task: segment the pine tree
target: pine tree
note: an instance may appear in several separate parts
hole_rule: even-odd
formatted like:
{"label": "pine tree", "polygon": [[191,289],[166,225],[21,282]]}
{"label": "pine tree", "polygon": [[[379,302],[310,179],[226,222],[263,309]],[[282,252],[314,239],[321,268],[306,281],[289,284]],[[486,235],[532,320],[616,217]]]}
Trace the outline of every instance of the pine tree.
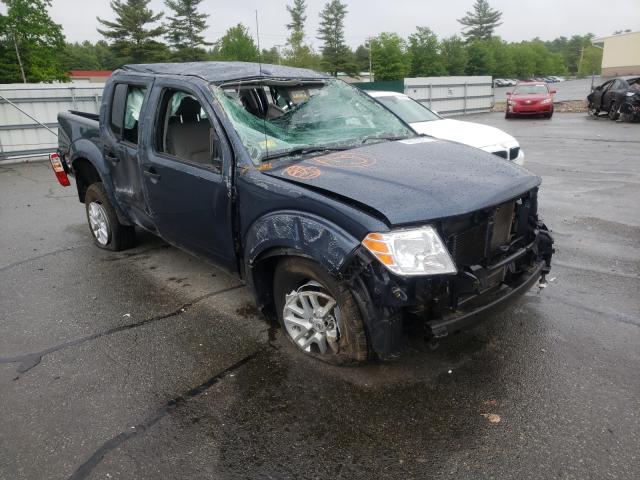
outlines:
{"label": "pine tree", "polygon": [[111,6],[116,15],[115,21],[104,20],[98,17],[98,21],[106,28],[98,30],[104,37],[112,41],[111,47],[115,55],[119,57],[120,63],[132,63],[151,62],[164,60],[167,55],[167,47],[157,39],[167,31],[164,26],[155,24],[162,18],[163,13],[154,14],[148,5],[151,0],[111,0]]}
{"label": "pine tree", "polygon": [[346,5],[339,0],[331,0],[326,4],[320,15],[320,23],[318,31],[318,39],[323,41],[322,53],[323,59],[323,67],[336,77],[338,72],[354,73],[357,69],[353,57],[352,53],[345,43],[344,34],[344,21],[347,11]]}
{"label": "pine tree", "polygon": [[165,0],[166,6],[173,11],[173,16],[167,16],[168,21],[165,25],[167,32],[165,37],[174,50],[178,59],[195,61],[204,59],[206,54],[205,50],[201,47],[212,45],[211,43],[205,41],[203,34],[207,27],[206,19],[210,16],[209,15],[198,11],[198,7],[202,0]]}
{"label": "pine tree", "polygon": [[473,6],[473,12],[467,11],[465,16],[457,21],[463,25],[463,35],[468,41],[479,40],[487,40],[491,38],[495,29],[503,23],[500,21],[502,14],[500,11],[492,9],[489,5],[487,0],[476,0]]}
{"label": "pine tree", "polygon": [[6,15],[0,14],[0,82],[47,82],[66,79],[66,73],[60,61],[59,52],[64,50],[65,44],[61,26],[53,22],[48,13],[47,9],[50,5],[50,0],[2,0],[7,6]]}
{"label": "pine tree", "polygon": [[290,31],[290,35],[287,41],[293,51],[294,54],[302,48],[304,40],[304,25],[307,18],[305,13],[307,5],[306,5],[305,0],[294,0],[293,6],[286,5],[286,8],[291,17],[291,22],[285,26]]}

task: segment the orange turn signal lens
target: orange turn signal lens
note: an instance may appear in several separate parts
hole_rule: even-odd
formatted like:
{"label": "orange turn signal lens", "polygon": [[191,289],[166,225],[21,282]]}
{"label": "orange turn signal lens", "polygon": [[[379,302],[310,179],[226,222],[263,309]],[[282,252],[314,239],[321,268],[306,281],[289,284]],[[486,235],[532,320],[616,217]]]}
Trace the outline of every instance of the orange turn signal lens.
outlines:
{"label": "orange turn signal lens", "polygon": [[389,245],[382,234],[378,233],[369,233],[362,242],[362,245],[366,247],[380,262],[387,266],[394,266],[395,262]]}

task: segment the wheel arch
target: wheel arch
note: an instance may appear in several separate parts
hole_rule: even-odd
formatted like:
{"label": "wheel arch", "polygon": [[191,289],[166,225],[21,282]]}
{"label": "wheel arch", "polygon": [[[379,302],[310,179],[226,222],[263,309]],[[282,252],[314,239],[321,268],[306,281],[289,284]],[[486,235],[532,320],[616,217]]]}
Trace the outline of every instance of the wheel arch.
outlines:
{"label": "wheel arch", "polygon": [[265,315],[274,315],[273,288],[273,277],[278,261],[291,256],[306,258],[319,264],[334,276],[339,276],[342,268],[359,245],[359,241],[339,226],[321,217],[309,213],[289,211],[271,213],[255,221],[247,231],[244,252],[244,266],[246,281],[253,287],[258,305]]}

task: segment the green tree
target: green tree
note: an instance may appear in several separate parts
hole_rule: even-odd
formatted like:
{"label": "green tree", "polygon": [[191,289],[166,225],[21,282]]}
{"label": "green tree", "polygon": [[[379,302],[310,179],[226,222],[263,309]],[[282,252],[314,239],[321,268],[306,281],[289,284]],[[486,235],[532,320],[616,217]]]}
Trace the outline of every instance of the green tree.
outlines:
{"label": "green tree", "polygon": [[298,67],[309,68],[318,68],[318,64],[317,57],[312,50],[310,46],[304,42],[305,34],[306,10],[307,6],[305,0],[294,0],[293,5],[287,5],[286,8],[290,16],[291,20],[286,26],[289,31],[289,36],[287,40],[287,47],[284,53],[284,62],[289,65]]}
{"label": "green tree", "polygon": [[598,48],[593,46],[589,46],[584,49],[582,56],[582,60],[579,64],[577,74],[580,76],[595,74],[600,74],[601,72],[602,57],[603,51]]}
{"label": "green tree", "polygon": [[511,78],[515,73],[515,66],[512,49],[509,48],[509,44],[498,37],[492,37],[487,43],[492,52],[495,65],[491,74],[496,77],[503,78]]}
{"label": "green tree", "polygon": [[205,40],[203,33],[207,27],[206,19],[209,18],[207,14],[199,12],[198,8],[202,0],[165,0],[166,6],[172,10],[172,16],[167,16],[166,31],[165,37],[169,44],[174,50],[176,59],[194,61],[203,60],[207,54],[203,46],[213,45]]}
{"label": "green tree", "polygon": [[359,71],[369,71],[369,59],[370,55],[369,48],[369,42],[367,41],[366,43],[357,47],[354,53],[354,60],[356,64]]}
{"label": "green tree", "polygon": [[410,58],[406,51],[406,45],[403,39],[395,33],[382,33],[371,40],[371,51],[374,76],[376,80],[397,80],[402,79],[408,75],[411,67]]}
{"label": "green tree", "polygon": [[410,77],[431,76],[438,76],[446,74],[446,69],[442,62],[439,52],[439,45],[437,37],[428,27],[417,27],[416,32],[408,37],[408,51],[411,61]]}
{"label": "green tree", "polygon": [[536,62],[536,56],[534,51],[528,42],[522,42],[518,44],[511,44],[510,47],[515,68],[514,72],[518,78],[525,78],[533,76],[535,72]]}
{"label": "green tree", "polygon": [[294,0],[293,6],[287,5],[286,8],[292,20],[286,26],[290,33],[287,42],[292,51],[292,55],[294,58],[299,51],[304,45],[304,26],[307,18],[306,11],[307,6],[304,0]]}
{"label": "green tree", "polygon": [[97,54],[97,49],[88,40],[81,43],[67,43],[61,56],[61,62],[66,71],[75,70],[99,70],[103,69]]}
{"label": "green tree", "polygon": [[282,60],[278,48],[274,46],[270,49],[262,49],[261,56],[261,62],[268,64],[281,64]]}
{"label": "green tree", "polygon": [[149,7],[150,0],[112,0],[110,4],[116,16],[114,21],[97,18],[104,28],[97,31],[112,42],[110,46],[120,64],[129,63],[155,62],[165,60],[168,54],[167,46],[156,40],[166,32],[166,28],[156,23],[162,18],[163,13],[155,14]]}
{"label": "green tree", "polygon": [[235,26],[228,29],[225,34],[215,45],[213,52],[213,58],[220,60],[227,60],[256,62],[259,58],[259,51],[253,39],[250,35],[247,27],[240,23]]}
{"label": "green tree", "polygon": [[503,23],[500,21],[502,14],[500,11],[491,8],[487,0],[476,0],[473,6],[473,12],[467,11],[465,16],[457,21],[463,25],[463,34],[466,39],[470,41],[477,40],[486,40],[491,38],[495,29]]}
{"label": "green tree", "polygon": [[66,72],[60,62],[59,51],[64,50],[65,42],[62,27],[54,22],[50,17],[47,9],[50,5],[50,0],[2,0],[7,7],[6,15],[0,14],[0,81],[4,83],[13,82],[47,82],[67,79]]}
{"label": "green tree", "polygon": [[469,43],[466,48],[467,48],[468,59],[466,69],[467,75],[492,75],[496,67],[495,57],[490,42],[480,40],[476,40]]}
{"label": "green tree", "polygon": [[318,31],[318,39],[323,40],[322,53],[322,64],[325,69],[336,77],[338,72],[355,73],[357,69],[352,53],[345,43],[344,36],[344,21],[347,11],[346,5],[339,0],[332,0],[327,3],[320,14],[320,23]]}
{"label": "green tree", "polygon": [[456,35],[455,35],[442,40],[440,44],[440,56],[446,71],[448,75],[465,75],[468,57],[464,41]]}

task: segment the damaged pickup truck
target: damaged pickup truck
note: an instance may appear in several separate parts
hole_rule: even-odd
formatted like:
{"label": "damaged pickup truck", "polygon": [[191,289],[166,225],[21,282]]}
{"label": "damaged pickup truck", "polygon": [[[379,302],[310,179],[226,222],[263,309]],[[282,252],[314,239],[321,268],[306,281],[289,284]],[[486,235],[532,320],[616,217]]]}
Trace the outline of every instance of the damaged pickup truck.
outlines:
{"label": "damaged pickup truck", "polygon": [[400,354],[407,343],[408,331],[422,331],[426,338],[440,338],[474,323],[477,319],[521,295],[549,272],[553,240],[537,214],[540,177],[479,149],[416,134],[390,111],[358,90],[327,75],[303,69],[236,62],[206,62],[200,63],[129,65],[114,73],[106,85],[99,115],[71,111],[59,113],[59,149],[50,159],[60,183],[70,184],[66,174],[73,174],[95,243],[104,249],[119,250],[133,246],[136,226],[239,276],[255,290],[258,304],[266,315],[278,318],[287,337],[305,353],[337,364],[361,362],[374,357],[385,359]]}

